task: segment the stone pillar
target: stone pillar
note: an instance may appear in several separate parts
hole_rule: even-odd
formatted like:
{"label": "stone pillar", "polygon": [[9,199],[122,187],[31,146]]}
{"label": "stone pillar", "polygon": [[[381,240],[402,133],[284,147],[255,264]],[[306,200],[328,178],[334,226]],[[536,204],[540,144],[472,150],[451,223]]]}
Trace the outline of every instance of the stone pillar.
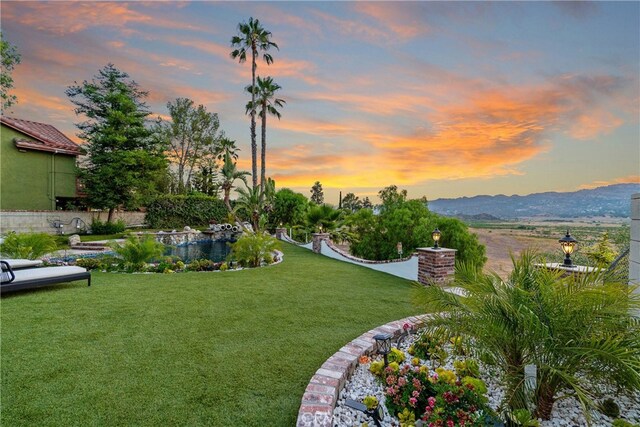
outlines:
{"label": "stone pillar", "polygon": [[599,272],[601,269],[594,267],[584,266],[578,265],[574,265],[570,267],[565,266],[561,263],[548,263],[544,264],[536,264],[536,268],[544,268],[550,270],[556,271],[562,273],[562,277],[572,276],[576,276],[576,277]]}
{"label": "stone pillar", "polygon": [[314,253],[316,253],[320,254],[321,252],[321,242],[327,240],[329,240],[330,236],[329,233],[313,233],[312,236],[313,237],[312,242],[312,249]]}
{"label": "stone pillar", "polygon": [[456,250],[453,249],[441,248],[436,249],[432,248],[418,248],[418,281],[424,285],[445,285],[452,281],[455,273],[455,256]]}
{"label": "stone pillar", "polygon": [[276,237],[278,240],[282,240],[284,237],[288,237],[287,229],[285,228],[279,227],[275,229]]}

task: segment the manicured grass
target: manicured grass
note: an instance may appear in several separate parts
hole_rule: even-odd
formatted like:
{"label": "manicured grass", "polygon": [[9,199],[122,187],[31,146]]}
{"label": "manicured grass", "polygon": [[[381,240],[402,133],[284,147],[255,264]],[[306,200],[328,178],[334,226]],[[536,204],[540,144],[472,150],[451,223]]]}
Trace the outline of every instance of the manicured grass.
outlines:
{"label": "manicured grass", "polygon": [[300,399],[311,376],[329,356],[347,342],[375,326],[420,312],[410,304],[410,282],[392,276],[317,255],[307,250],[284,244],[285,261],[281,264],[260,269],[221,273],[137,274],[94,273],[91,288],[79,282],[3,297],[1,315],[2,424],[7,426],[142,425],[294,426]]}

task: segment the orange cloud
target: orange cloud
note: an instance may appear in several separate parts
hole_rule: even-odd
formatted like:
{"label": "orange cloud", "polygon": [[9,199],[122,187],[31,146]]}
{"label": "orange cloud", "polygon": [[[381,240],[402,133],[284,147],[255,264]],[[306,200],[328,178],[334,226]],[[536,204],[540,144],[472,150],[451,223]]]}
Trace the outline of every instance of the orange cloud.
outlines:
{"label": "orange cloud", "polygon": [[372,18],[392,32],[395,37],[405,40],[414,38],[419,35],[427,33],[429,29],[428,25],[422,20],[420,16],[416,16],[415,10],[407,8],[399,8],[397,4],[384,2],[356,2],[354,8],[360,13]]}
{"label": "orange cloud", "polygon": [[206,31],[191,24],[182,22],[177,19],[165,19],[159,15],[155,16],[142,13],[132,9],[129,4],[120,2],[5,2],[3,6],[3,18],[7,18],[29,27],[59,35],[80,32],[92,27],[102,26],[123,29],[130,24],[146,25],[170,29],[182,29]]}

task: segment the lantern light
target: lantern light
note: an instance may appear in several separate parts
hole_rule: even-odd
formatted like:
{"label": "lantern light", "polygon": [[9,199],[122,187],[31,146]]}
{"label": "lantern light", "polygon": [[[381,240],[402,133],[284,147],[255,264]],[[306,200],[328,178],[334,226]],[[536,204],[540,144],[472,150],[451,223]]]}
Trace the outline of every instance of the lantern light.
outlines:
{"label": "lantern light", "polygon": [[388,359],[387,355],[391,352],[391,340],[392,336],[389,334],[379,334],[372,337],[376,341],[377,347],[377,353],[383,355],[385,367],[388,366]]}
{"label": "lantern light", "polygon": [[568,267],[572,267],[572,261],[570,255],[573,253],[578,242],[570,234],[568,229],[565,236],[559,240],[562,250],[565,255],[565,260],[564,258],[563,266]]}
{"label": "lantern light", "polygon": [[441,237],[441,233],[439,229],[436,227],[434,231],[431,234],[433,241],[434,239],[434,244],[433,249],[439,249],[438,243]]}

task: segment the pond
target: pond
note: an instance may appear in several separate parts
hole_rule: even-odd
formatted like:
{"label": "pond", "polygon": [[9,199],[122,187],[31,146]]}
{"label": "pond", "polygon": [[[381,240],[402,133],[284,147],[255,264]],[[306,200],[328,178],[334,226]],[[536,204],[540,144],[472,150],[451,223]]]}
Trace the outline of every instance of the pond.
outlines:
{"label": "pond", "polygon": [[215,262],[224,261],[231,250],[229,243],[231,242],[220,240],[204,240],[186,245],[174,246],[168,246],[163,255],[170,256],[178,256],[183,262],[188,263],[198,259],[209,259]]}

